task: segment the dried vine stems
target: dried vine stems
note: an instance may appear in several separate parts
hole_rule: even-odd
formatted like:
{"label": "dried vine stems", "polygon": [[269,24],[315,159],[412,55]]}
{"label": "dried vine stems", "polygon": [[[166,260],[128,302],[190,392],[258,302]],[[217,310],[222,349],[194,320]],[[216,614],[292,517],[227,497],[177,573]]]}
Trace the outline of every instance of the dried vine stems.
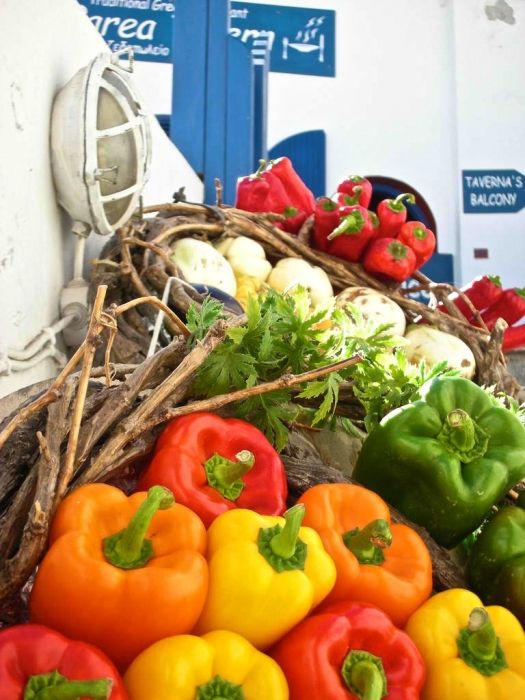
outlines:
{"label": "dried vine stems", "polygon": [[[23,426],[25,421],[47,406],[47,416],[42,416],[45,433],[38,431],[39,456],[29,468],[27,475],[0,518],[2,525],[0,540],[0,602],[20,589],[36,566],[45,546],[50,520],[57,505],[71,487],[94,481],[107,480],[128,460],[148,451],[156,435],[155,428],[170,418],[204,410],[213,410],[253,395],[303,383],[356,363],[360,358],[353,358],[298,375],[287,374],[274,381],[208,399],[187,403],[189,387],[195,374],[209,353],[223,340],[228,329],[243,322],[243,316],[230,321],[218,321],[202,341],[190,350],[185,340],[187,329],[166,347],[127,374],[121,383],[112,383],[110,366],[104,368],[107,386],[99,388],[95,411],[85,413],[93,361],[101,333],[107,328],[111,336],[115,331],[117,318],[132,306],[149,301],[148,296],[104,311],[103,306],[107,287],[98,287],[87,336],[76,357],[53,383],[44,395],[31,403],[9,421],[0,434],[0,441],[4,446]],[[175,315],[156,299],[152,304],[167,313]],[[81,356],[83,365],[78,375],[72,373]]]}

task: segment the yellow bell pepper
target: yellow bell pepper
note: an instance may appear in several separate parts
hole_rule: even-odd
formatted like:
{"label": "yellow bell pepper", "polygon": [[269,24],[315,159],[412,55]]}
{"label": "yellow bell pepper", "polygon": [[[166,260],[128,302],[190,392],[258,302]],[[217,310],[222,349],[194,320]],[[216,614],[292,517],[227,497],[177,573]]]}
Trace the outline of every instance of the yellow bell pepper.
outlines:
{"label": "yellow bell pepper", "polygon": [[525,698],[525,634],[518,620],[505,608],[498,606],[483,608],[480,599],[472,592],[462,589],[452,589],[438,594],[428,600],[408,620],[406,631],[420,651],[427,666],[427,680],[421,696],[422,700],[514,700]]}
{"label": "yellow bell pepper", "polygon": [[249,298],[253,296],[257,297],[259,291],[265,286],[263,281],[260,280],[255,277],[242,274],[234,273],[237,281],[237,290],[235,298],[239,301],[244,310],[247,308]]}
{"label": "yellow bell pepper", "polygon": [[288,686],[283,672],[275,661],[254,648],[251,644],[237,634],[220,630],[202,636],[182,635],[166,638],[145,649],[132,663],[125,674],[124,681],[131,700],[211,700],[217,698],[224,700],[289,700]]}
{"label": "yellow bell pepper", "polygon": [[325,550],[319,535],[313,529],[300,527],[304,514],[304,505],[298,504],[285,513],[283,517],[263,516],[247,509],[237,509],[226,512],[215,519],[208,531],[209,591],[207,601],[196,628],[198,634],[217,629],[228,629],[243,636],[259,649],[266,649],[282,637],[326,597],[334,585],[336,578],[335,564]]}

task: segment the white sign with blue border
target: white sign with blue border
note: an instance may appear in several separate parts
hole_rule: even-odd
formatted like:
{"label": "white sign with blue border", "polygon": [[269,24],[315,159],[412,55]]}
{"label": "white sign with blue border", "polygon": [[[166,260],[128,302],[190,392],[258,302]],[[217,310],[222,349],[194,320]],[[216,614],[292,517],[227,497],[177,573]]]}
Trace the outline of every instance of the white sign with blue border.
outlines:
{"label": "white sign with blue border", "polygon": [[290,73],[335,77],[335,11],[330,10],[263,4],[253,4],[233,0],[230,11],[230,34],[251,46],[259,44],[264,38],[270,50],[270,71]]}
{"label": "white sign with blue border", "polygon": [[463,170],[462,174],[463,184],[463,209],[465,213],[481,214],[516,213],[525,207],[525,176],[517,170]]}
{"label": "white sign with blue border", "polygon": [[163,0],[77,0],[85,8],[90,20],[105,40],[112,51],[116,51],[132,46],[136,60],[156,62],[172,62],[172,24],[175,11],[175,3]]}

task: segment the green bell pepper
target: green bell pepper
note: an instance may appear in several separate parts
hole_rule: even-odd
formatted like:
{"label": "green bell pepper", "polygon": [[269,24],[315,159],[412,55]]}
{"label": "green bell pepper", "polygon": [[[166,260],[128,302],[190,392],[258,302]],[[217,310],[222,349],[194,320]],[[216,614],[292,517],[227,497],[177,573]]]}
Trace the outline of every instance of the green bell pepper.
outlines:
{"label": "green bell pepper", "polygon": [[478,527],[493,505],[499,501],[507,491],[525,476],[525,429],[515,415],[500,405],[481,388],[469,380],[458,377],[440,377],[429,382],[422,387],[415,401],[388,414],[365,440],[353,476],[358,482],[375,491],[414,522],[424,526],[437,542],[446,547],[453,547]]}
{"label": "green bell pepper", "polygon": [[472,548],[467,565],[467,573],[472,588],[482,599],[485,605],[501,605],[507,608],[525,625],[525,492],[521,493],[517,506],[507,506],[500,510],[484,528]]}

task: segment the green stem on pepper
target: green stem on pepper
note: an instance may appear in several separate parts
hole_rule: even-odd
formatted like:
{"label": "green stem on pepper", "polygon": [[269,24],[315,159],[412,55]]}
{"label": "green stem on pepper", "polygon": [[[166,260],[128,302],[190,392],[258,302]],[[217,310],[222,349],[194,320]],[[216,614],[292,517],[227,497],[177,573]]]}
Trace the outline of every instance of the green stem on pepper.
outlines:
{"label": "green stem on pepper", "polygon": [[378,519],[371,522],[361,529],[355,528],[344,533],[342,537],[345,545],[356,557],[361,564],[381,565],[385,560],[384,549],[390,547],[393,540],[391,531],[388,522],[383,519]]}
{"label": "green stem on pepper", "polygon": [[175,502],[172,492],[162,486],[153,486],[149,490],[146,498],[131,520],[127,528],[103,540],[103,549],[106,559],[115,566],[125,569],[131,569],[143,567],[153,556],[153,546],[151,540],[145,538],[146,532],[154,516],[158,510],[164,510],[170,508]]}
{"label": "green stem on pepper", "polygon": [[487,611],[483,608],[477,607],[472,610],[469,617],[468,626],[461,631],[457,641],[459,654],[465,663],[478,671],[483,675],[490,676],[495,674],[507,667],[505,656]]}
{"label": "green stem on pepper", "polygon": [[387,695],[387,683],[381,659],[367,652],[359,650],[352,650],[345,658],[341,672],[345,683],[352,693],[356,695],[362,700],[380,700]]}

